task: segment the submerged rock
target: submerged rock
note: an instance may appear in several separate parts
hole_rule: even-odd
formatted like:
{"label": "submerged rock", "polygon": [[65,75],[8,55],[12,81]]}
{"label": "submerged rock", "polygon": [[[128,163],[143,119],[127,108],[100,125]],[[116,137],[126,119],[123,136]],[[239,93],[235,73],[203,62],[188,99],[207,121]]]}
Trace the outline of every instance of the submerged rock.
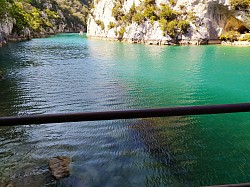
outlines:
{"label": "submerged rock", "polygon": [[3,74],[0,70],[0,81],[3,77]]}
{"label": "submerged rock", "polygon": [[52,176],[56,178],[57,180],[68,176],[70,175],[70,172],[69,165],[71,161],[69,157],[63,156],[56,156],[58,157],[54,157],[49,160],[49,167],[52,173]]}
{"label": "submerged rock", "polygon": [[10,183],[5,186],[7,187],[13,187],[15,186],[11,183]]}
{"label": "submerged rock", "polygon": [[13,185],[15,184],[11,181],[7,181],[3,179],[0,178],[0,187],[14,187],[17,185]]}

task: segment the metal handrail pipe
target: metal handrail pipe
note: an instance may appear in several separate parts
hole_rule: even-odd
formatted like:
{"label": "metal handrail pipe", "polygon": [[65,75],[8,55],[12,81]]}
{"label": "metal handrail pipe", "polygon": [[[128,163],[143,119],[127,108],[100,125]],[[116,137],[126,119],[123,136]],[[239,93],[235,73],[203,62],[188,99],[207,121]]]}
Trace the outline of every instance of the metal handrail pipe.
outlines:
{"label": "metal handrail pipe", "polygon": [[112,120],[122,119],[145,118],[157,117],[178,116],[200,115],[209,114],[234,113],[243,112],[250,112],[250,103],[240,103],[236,104],[228,104],[216,105],[194,106],[188,106],[176,107],[164,108],[142,109],[129,110],[109,111],[91,112],[69,113],[46,114],[36,115],[5,117],[0,117],[0,126],[6,126],[25,125],[38,124],[59,123],[70,122],[89,121]]}

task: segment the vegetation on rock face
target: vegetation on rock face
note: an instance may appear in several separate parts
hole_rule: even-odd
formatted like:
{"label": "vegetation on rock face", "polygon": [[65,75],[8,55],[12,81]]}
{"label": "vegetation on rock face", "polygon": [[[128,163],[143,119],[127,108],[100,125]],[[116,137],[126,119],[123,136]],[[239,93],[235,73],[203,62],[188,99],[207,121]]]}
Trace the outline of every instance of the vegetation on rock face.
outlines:
{"label": "vegetation on rock face", "polygon": [[246,9],[250,7],[250,0],[230,0],[230,4],[233,9],[236,10]]}
{"label": "vegetation on rock face", "polygon": [[102,21],[98,20],[95,21],[97,25],[101,27],[102,30],[106,29],[105,28],[104,23]]}
{"label": "vegetation on rock face", "polygon": [[250,33],[245,33],[247,34],[241,35],[243,36],[238,39],[241,41],[246,41],[250,42]]}
{"label": "vegetation on rock face", "polygon": [[123,27],[121,27],[118,33],[120,39],[124,37],[123,36],[125,32],[125,28]]}
{"label": "vegetation on rock face", "polygon": [[122,9],[122,4],[120,2],[116,2],[115,4],[114,2],[114,6],[112,10],[112,16],[117,20],[121,20],[122,18],[123,15],[124,17],[124,12],[120,9]]}
{"label": "vegetation on rock face", "polygon": [[6,17],[10,17],[14,19],[14,24],[13,33],[20,35],[26,27],[30,30],[31,34],[34,33],[38,34],[41,33],[43,34],[48,33],[54,33],[61,32],[65,30],[70,31],[76,31],[75,29],[81,25],[86,26],[86,22],[88,11],[87,6],[83,4],[78,0],[0,0],[0,20]]}
{"label": "vegetation on rock face", "polygon": [[159,16],[160,20],[161,28],[163,31],[165,33],[171,36],[171,37],[175,37],[176,35],[186,33],[188,29],[189,25],[190,27],[189,21],[182,19],[181,14],[177,12],[172,10],[168,5],[162,5],[159,11]]}
{"label": "vegetation on rock face", "polygon": [[117,25],[113,22],[110,22],[108,26],[108,29],[111,29],[115,27]]}
{"label": "vegetation on rock face", "polygon": [[232,42],[237,41],[245,41],[250,42],[250,33],[241,34],[237,31],[229,31],[219,36],[220,40],[224,41],[228,41]]}
{"label": "vegetation on rock face", "polygon": [[227,32],[221,35],[220,34],[220,38],[219,36],[220,40],[225,41],[230,41],[231,42],[239,40],[240,34],[238,31],[230,31],[228,32]]}
{"label": "vegetation on rock face", "polygon": [[5,0],[0,0],[0,18],[1,18],[8,12],[10,8],[10,3],[13,1]]}
{"label": "vegetation on rock face", "polygon": [[122,2],[119,1],[114,3],[114,6],[112,11],[112,15],[116,20],[117,22],[122,23],[123,26],[125,26],[132,23],[133,22],[138,24],[139,25],[143,23],[144,21],[148,21],[152,24],[156,21],[158,21],[165,36],[167,34],[172,37],[176,37],[178,34],[182,34],[187,32],[189,25],[190,27],[189,21],[191,20],[185,20],[181,17],[184,15],[180,13],[173,10],[171,6],[175,6],[176,2],[173,0],[169,1],[169,4],[162,4],[159,8],[156,4],[155,0],[145,0],[140,3],[140,5],[136,7],[134,3],[129,10],[129,12],[125,13],[123,9]]}

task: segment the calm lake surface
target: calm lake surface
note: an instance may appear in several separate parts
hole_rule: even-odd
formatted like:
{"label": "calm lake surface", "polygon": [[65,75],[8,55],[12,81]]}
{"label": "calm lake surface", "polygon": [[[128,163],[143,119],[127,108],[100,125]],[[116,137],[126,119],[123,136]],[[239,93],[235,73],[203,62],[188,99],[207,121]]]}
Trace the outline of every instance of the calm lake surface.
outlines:
{"label": "calm lake surface", "polygon": [[[4,79],[0,81],[0,116],[9,116],[52,113],[134,109],[162,107],[250,102],[250,48],[215,46],[153,46],[118,43],[87,39],[76,34],[63,34],[47,38],[35,39],[30,41],[11,43],[0,49],[0,70],[4,72]],[[249,113],[231,114],[123,120],[21,126],[0,128],[0,181],[12,180],[18,186],[115,186],[194,186],[250,182],[250,112]],[[57,181],[50,177],[47,165],[48,159],[59,155],[68,156],[72,158],[70,177]]]}

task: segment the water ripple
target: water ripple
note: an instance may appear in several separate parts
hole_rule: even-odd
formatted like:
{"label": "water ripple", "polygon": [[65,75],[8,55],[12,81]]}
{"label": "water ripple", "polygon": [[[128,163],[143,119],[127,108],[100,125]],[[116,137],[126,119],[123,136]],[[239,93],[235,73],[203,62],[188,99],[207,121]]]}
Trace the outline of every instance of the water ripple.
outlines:
{"label": "water ripple", "polygon": [[[22,115],[65,112],[74,112],[112,110],[210,104],[241,102],[246,102],[250,101],[249,78],[250,67],[248,60],[250,56],[247,48],[240,49],[217,46],[182,47],[166,46],[154,46],[136,45],[90,40],[75,34],[67,34],[15,43],[11,43],[0,50],[0,68],[6,75],[4,79],[0,81],[0,116]],[[6,127],[0,128],[0,176],[14,180],[19,184],[29,184],[29,186],[159,186],[189,186],[212,185],[224,183],[248,182],[249,142],[249,126],[250,118],[249,114],[230,114],[224,115],[143,119],[69,123],[44,125],[34,125],[19,127]],[[59,155],[66,155],[72,158],[70,177],[61,181],[56,181],[49,177],[49,173],[46,169],[48,158]]]}

